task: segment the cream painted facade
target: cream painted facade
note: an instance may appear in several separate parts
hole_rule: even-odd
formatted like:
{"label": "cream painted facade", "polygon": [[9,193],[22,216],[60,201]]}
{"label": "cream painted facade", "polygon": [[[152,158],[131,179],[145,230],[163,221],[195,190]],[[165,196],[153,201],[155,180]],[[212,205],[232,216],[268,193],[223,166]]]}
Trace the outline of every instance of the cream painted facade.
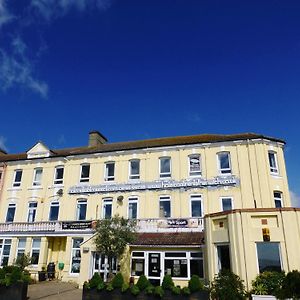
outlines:
{"label": "cream painted facade", "polygon": [[[129,247],[121,262],[116,263],[115,269],[119,268],[128,277],[143,273],[160,281],[165,273],[171,273],[180,285],[184,285],[195,270],[202,267],[201,276],[210,281],[218,271],[218,245],[228,245],[231,268],[249,284],[258,272],[255,243],[262,240],[260,219],[268,219],[266,226],[271,228],[271,242],[276,241],[280,243],[281,264],[284,270],[299,269],[296,257],[299,242],[298,211],[274,209],[291,206],[283,151],[284,141],[253,134],[225,136],[202,136],[170,138],[145,141],[107,144],[104,137],[96,132],[91,132],[89,146],[74,149],[50,150],[40,141],[25,154],[0,154],[0,161],[4,167],[3,185],[0,203],[0,263],[13,263],[18,253],[34,254],[39,260],[29,268],[33,274],[53,261],[56,266],[57,276],[63,280],[78,282],[81,286],[97,269],[97,258],[93,241],[92,221],[103,217],[118,214],[127,218],[131,216],[138,218],[139,233],[204,233],[205,239],[196,245],[136,245]],[[107,263],[104,258],[99,262],[101,269]],[[62,270],[58,269],[59,262],[64,264]],[[292,239],[297,241],[293,246]],[[174,223],[183,221],[180,225]]]}

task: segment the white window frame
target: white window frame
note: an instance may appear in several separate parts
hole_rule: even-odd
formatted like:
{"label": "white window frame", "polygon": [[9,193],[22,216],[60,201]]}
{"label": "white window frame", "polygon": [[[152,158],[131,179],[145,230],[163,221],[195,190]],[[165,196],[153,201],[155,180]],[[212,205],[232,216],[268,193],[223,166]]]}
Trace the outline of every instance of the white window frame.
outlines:
{"label": "white window frame", "polygon": [[231,210],[235,209],[234,208],[233,197],[231,196],[221,196],[220,199],[220,203],[221,211],[225,211],[227,210],[224,210],[223,201],[223,199],[230,199],[231,201]]}
{"label": "white window frame", "polygon": [[[21,252],[20,255],[24,254],[25,256],[25,253],[27,241],[26,236],[25,238],[21,237],[23,238],[18,238],[18,242],[16,252],[16,259],[18,258],[19,252]],[[20,247],[20,243],[21,239],[23,241],[25,241],[25,243],[24,247]]]}
{"label": "white window frame", "polygon": [[[159,198],[159,218],[171,218],[172,216],[172,207],[171,196],[169,195],[160,195]],[[170,216],[166,217],[165,216],[163,217],[160,216],[160,202],[166,202],[169,201],[170,203]]]}
{"label": "white window frame", "polygon": [[[144,261],[144,275],[148,274],[148,265],[146,257],[146,251],[134,250],[132,251],[131,251],[130,268],[130,276],[139,277],[139,275],[133,275],[132,272],[132,260],[135,259],[139,259]],[[136,256],[133,254],[134,252],[143,253],[143,256]]]}
{"label": "white window frame", "polygon": [[[129,161],[129,170],[128,172],[129,176],[129,180],[139,180],[140,178],[140,159],[132,159],[130,160]],[[130,173],[132,172],[131,164],[134,162],[138,162],[139,168],[139,172],[138,174],[134,174]]]}
{"label": "white window frame", "polygon": [[[32,255],[34,251],[38,251],[38,256],[39,254],[38,261],[39,262],[40,258],[40,252],[41,238],[32,238],[32,243],[30,255],[32,258]],[[35,240],[39,241],[39,245],[38,247],[34,247],[34,240]],[[36,266],[39,264],[37,263],[38,264],[32,264],[32,266]]]}
{"label": "white window frame", "polygon": [[[115,161],[109,161],[104,163],[104,181],[115,181],[116,168],[116,164]],[[114,170],[113,175],[108,176],[108,165],[114,165]]]}
{"label": "white window frame", "polygon": [[[273,192],[273,196],[275,208],[282,208],[283,206],[283,193],[280,191],[276,190]],[[276,201],[280,202],[278,201],[280,201],[281,206],[279,207],[276,206]],[[275,192],[276,194],[280,194],[280,197],[275,196]]]}
{"label": "white window frame", "polygon": [[[127,217],[129,219],[138,219],[139,217],[139,198],[136,196],[129,196],[128,198],[128,202]],[[133,204],[131,203],[136,203],[137,209],[136,207],[137,213],[137,214],[136,218],[130,218],[129,209],[129,204]]]}
{"label": "white window frame", "polygon": [[[268,159],[270,171],[270,173],[274,175],[278,175],[279,173],[278,160],[277,156],[277,152],[273,151],[268,151]],[[275,166],[271,166],[270,159],[270,155],[273,155],[274,156]]]}
{"label": "white window frame", "polygon": [[[196,154],[192,154],[188,155],[188,171],[189,177],[201,177],[202,175],[202,167],[201,158],[201,154],[195,153]],[[195,158],[198,157],[199,159],[199,164],[200,170],[196,171],[191,171],[191,164],[190,166],[191,159]]]}
{"label": "white window frame", "polygon": [[[59,218],[60,204],[58,200],[55,200],[51,201],[49,208],[49,215],[48,220],[51,221],[57,221]],[[51,212],[51,208],[54,207],[58,207],[58,215],[56,220],[50,220]]]}
{"label": "white window frame", "polygon": [[107,204],[110,205],[111,205],[111,216],[110,218],[114,217],[113,216],[113,198],[111,197],[105,197],[107,198],[103,198],[102,201],[102,219],[105,219],[105,208]]}
{"label": "white window frame", "polygon": [[[77,221],[81,221],[86,220],[87,214],[87,199],[83,198],[79,199],[77,199],[76,208],[76,219]],[[80,210],[79,208],[80,204],[84,204],[86,205],[85,218],[83,219],[79,219],[80,214]]]}
{"label": "white window frame", "polygon": [[[54,177],[53,184],[56,185],[63,185],[64,172],[64,166],[60,165],[58,166],[56,166],[54,172]],[[61,179],[57,178],[59,168],[60,169],[62,169],[63,170],[62,173],[62,177]]]}
{"label": "white window frame", "polygon": [[[202,218],[204,214],[203,209],[203,199],[201,194],[191,194],[190,197],[190,216],[191,218]],[[201,211],[201,216],[195,216],[193,217],[192,214],[192,202],[197,202],[195,201],[200,201]]]}
{"label": "white window frame", "polygon": [[73,237],[71,241],[72,241],[71,248],[71,252],[70,265],[70,269],[69,274],[73,276],[79,276],[80,272],[80,271],[78,273],[74,273],[73,274],[72,269],[73,253],[77,251],[79,248],[80,256],[80,268],[81,270],[81,261],[82,257],[81,254],[80,247],[78,248],[74,248],[74,240],[82,240],[81,243],[85,240],[81,237]]}
{"label": "white window frame", "polygon": [[[232,175],[232,169],[231,160],[231,156],[230,151],[222,151],[217,153],[217,161],[218,171],[219,175],[224,176]],[[226,154],[228,155],[229,168],[226,168],[222,169],[221,166],[221,155],[223,155]]]}
{"label": "white window frame", "polygon": [[[34,169],[33,180],[32,185],[35,186],[41,186],[42,177],[43,175],[43,168],[39,167]],[[40,178],[38,178],[38,171],[40,174]]]}
{"label": "white window frame", "polygon": [[[84,163],[79,166],[81,166],[80,169],[80,177],[79,182],[82,183],[88,183],[90,179],[90,177],[91,165],[88,163]],[[87,177],[83,177],[82,175],[84,174],[82,173],[83,167],[87,167],[88,166],[89,168],[89,176]]]}
{"label": "white window frame", "polygon": [[[12,239],[13,238],[2,238],[2,244],[0,246],[0,266],[3,266],[3,260],[6,256],[8,259],[8,263],[9,261],[11,253]],[[9,246],[9,253],[8,255],[4,255],[3,253],[4,249],[5,246]]]}
{"label": "white window frame", "polygon": [[[6,214],[6,218],[5,219],[6,221],[4,222],[14,222],[15,215],[16,211],[16,203],[9,203],[8,206]],[[8,221],[7,219],[8,215],[8,212],[9,208],[14,208],[14,216],[12,221]]]}
{"label": "white window frame", "polygon": [[[27,218],[27,222],[31,223],[35,222],[37,213],[37,208],[38,204],[37,201],[31,201],[29,202],[28,203],[28,209]],[[36,204],[36,206],[30,207],[30,204]],[[31,219],[32,218],[34,219]]]}
{"label": "white window frame", "polygon": [[[14,177],[12,186],[15,187],[20,187],[21,185],[22,178],[23,174],[23,170],[21,169],[16,169],[14,172]],[[19,181],[16,181],[18,172],[21,172],[21,176],[19,177],[21,177]]]}
{"label": "white window frame", "polygon": [[[171,157],[169,156],[161,156],[163,157],[159,157],[159,177],[161,180],[171,178],[172,174],[172,164]],[[162,172],[161,167],[163,158],[164,159],[168,159],[170,163],[170,171],[168,172]]]}

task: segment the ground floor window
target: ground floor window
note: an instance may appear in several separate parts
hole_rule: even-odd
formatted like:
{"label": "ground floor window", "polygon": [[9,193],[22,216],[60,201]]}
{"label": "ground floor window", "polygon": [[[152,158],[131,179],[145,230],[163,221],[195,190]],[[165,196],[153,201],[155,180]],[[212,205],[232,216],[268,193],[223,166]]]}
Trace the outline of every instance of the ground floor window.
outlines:
{"label": "ground floor window", "polygon": [[184,252],[166,252],[165,255],[164,263],[165,267],[165,271],[164,273],[172,276],[173,277],[187,278],[188,276],[188,265],[186,255],[188,254]]}
{"label": "ground floor window", "polygon": [[132,252],[131,269],[131,275],[134,276],[140,276],[145,274],[145,253],[143,252],[134,251]]}
{"label": "ground floor window", "polygon": [[111,260],[111,262],[110,263],[108,258],[108,257],[102,254],[96,253],[94,253],[94,260],[93,269],[93,273],[100,273],[101,277],[104,278],[105,272],[108,272],[110,268],[110,265],[111,263],[112,273],[115,274],[117,273],[117,260],[114,256]]}
{"label": "ground floor window", "polygon": [[282,269],[280,253],[280,248],[279,243],[275,242],[258,242],[256,243],[257,249],[257,255],[259,271],[261,273],[265,271],[281,271]]}
{"label": "ground floor window", "polygon": [[31,259],[31,264],[36,265],[38,264],[39,259],[40,249],[41,239],[39,238],[34,238],[33,240],[32,238],[32,242]]}
{"label": "ground floor window", "polygon": [[17,255],[17,259],[19,259],[23,256],[21,255],[25,255],[26,239],[27,238],[20,238],[18,241]]}
{"label": "ground floor window", "polygon": [[11,239],[0,239],[0,266],[7,266],[10,254],[11,246]]}
{"label": "ground floor window", "polygon": [[217,245],[217,249],[218,267],[218,271],[225,270],[223,269],[231,270],[230,254],[229,245]]}
{"label": "ground floor window", "polygon": [[73,238],[72,242],[71,259],[71,273],[78,274],[80,271],[81,256],[80,249],[80,245],[83,241],[83,238]]}

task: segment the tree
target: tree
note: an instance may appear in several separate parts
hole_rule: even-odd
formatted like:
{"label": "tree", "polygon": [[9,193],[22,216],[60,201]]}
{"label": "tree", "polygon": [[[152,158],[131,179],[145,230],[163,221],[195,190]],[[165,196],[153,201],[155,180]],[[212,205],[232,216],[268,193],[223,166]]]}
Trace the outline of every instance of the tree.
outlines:
{"label": "tree", "polygon": [[17,256],[16,261],[15,259],[14,265],[18,267],[23,271],[26,267],[30,265],[32,261],[32,257],[31,259],[29,252],[28,254],[23,253],[23,254]]}
{"label": "tree", "polygon": [[[96,230],[96,235],[95,240],[96,250],[100,253],[108,257],[109,275],[112,275],[112,260],[114,257],[118,259],[121,257],[125,250],[127,245],[133,242],[136,238],[136,220],[129,220],[116,215],[110,219],[103,219],[97,221]],[[107,275],[105,274],[105,280]],[[107,269],[105,265],[105,270]]]}

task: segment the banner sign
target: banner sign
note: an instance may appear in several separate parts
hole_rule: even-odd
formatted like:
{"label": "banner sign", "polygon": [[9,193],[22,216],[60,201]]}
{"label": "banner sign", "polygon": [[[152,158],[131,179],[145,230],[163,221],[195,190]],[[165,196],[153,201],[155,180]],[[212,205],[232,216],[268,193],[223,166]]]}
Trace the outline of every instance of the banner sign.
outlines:
{"label": "banner sign", "polygon": [[91,229],[92,227],[92,221],[64,221],[66,222],[62,222],[62,229],[65,230],[82,230]]}
{"label": "banner sign", "polygon": [[167,222],[168,227],[187,227],[188,225],[188,220],[186,219],[168,219]]}

